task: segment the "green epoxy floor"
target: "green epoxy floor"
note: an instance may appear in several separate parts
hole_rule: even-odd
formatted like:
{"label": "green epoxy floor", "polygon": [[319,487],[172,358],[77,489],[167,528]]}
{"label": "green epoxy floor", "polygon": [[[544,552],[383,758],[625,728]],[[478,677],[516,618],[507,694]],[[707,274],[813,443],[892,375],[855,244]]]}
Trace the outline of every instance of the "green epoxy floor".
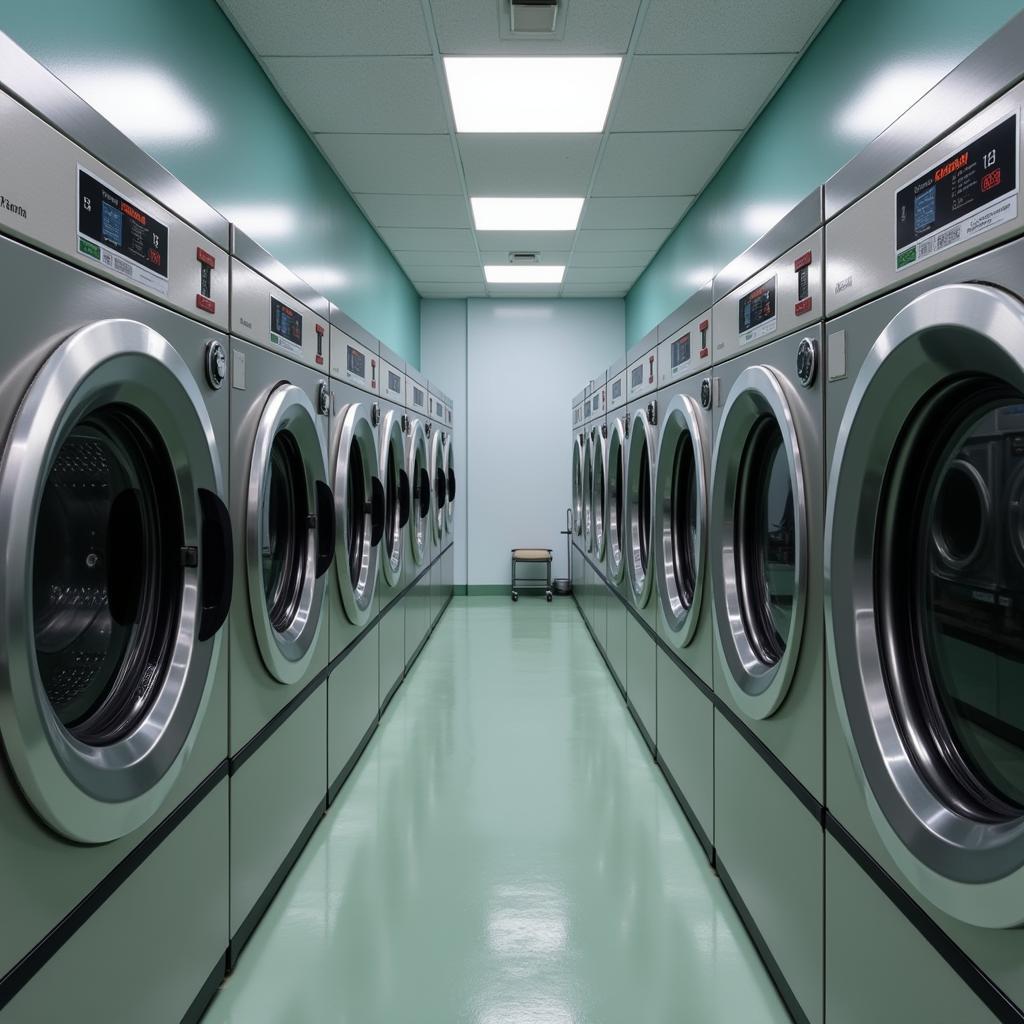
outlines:
{"label": "green epoxy floor", "polygon": [[639,736],[571,600],[455,599],[386,714],[364,756],[301,857],[204,1020],[211,1023],[334,1022],[349,1024],[692,1024],[786,1022],[788,1017],[732,907]]}

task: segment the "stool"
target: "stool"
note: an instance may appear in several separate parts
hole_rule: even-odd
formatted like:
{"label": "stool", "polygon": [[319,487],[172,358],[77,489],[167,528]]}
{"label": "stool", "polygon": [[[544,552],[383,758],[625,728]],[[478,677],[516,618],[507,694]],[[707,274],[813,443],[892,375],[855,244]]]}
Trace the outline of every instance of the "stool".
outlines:
{"label": "stool", "polygon": [[[536,548],[513,548],[511,552],[511,597],[514,602],[518,600],[519,596],[518,585],[525,585],[532,589],[544,589],[547,602],[552,602],[552,582],[551,577],[552,557],[552,549]],[[517,566],[522,563],[529,564],[546,564],[546,580],[517,579]]]}

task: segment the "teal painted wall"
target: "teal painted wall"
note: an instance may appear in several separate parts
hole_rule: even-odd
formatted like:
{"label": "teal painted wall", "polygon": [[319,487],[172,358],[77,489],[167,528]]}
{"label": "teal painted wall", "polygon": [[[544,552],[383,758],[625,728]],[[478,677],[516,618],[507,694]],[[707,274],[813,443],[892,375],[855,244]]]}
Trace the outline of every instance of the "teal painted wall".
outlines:
{"label": "teal painted wall", "polygon": [[[200,196],[235,222],[286,265],[409,361],[419,366],[419,295],[308,136],[292,115],[214,0],[0,0],[0,28],[100,111]],[[152,102],[153,94],[171,101]]]}
{"label": "teal painted wall", "polygon": [[843,0],[796,67],[626,296],[626,343],[636,342],[702,284],[750,244],[815,187],[826,180],[966,56],[1023,8],[1017,0],[990,0],[966,5],[960,0]]}

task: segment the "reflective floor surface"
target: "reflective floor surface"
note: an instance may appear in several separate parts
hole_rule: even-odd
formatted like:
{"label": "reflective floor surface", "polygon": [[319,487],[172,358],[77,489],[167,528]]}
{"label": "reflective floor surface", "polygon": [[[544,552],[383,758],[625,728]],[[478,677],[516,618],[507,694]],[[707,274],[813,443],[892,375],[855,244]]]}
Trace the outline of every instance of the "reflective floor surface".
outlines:
{"label": "reflective floor surface", "polygon": [[638,733],[571,600],[459,598],[454,601],[385,716],[362,759],[310,842],[205,1018],[206,1022],[392,1024],[691,1024],[785,1022],[789,1019],[738,919]]}

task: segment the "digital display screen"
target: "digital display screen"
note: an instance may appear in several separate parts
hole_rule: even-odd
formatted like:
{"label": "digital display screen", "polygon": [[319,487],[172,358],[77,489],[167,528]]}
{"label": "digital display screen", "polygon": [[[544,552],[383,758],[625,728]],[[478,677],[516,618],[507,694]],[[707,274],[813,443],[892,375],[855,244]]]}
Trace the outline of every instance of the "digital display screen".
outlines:
{"label": "digital display screen", "polygon": [[673,369],[689,361],[691,356],[691,338],[689,332],[672,343],[671,348],[671,365]]}
{"label": "digital display screen", "polygon": [[774,276],[770,281],[754,289],[739,300],[739,331],[741,335],[750,331],[775,318],[776,312],[776,280]]}
{"label": "digital display screen", "polygon": [[622,383],[621,379],[618,379],[612,383],[612,400],[617,400],[621,397],[622,391]]}
{"label": "digital display screen", "polygon": [[399,375],[391,371],[388,371],[388,390],[396,393],[401,391],[401,379]]}
{"label": "digital display screen", "polygon": [[642,364],[634,368],[631,372],[631,388],[642,386],[644,369]]}
{"label": "digital display screen", "polygon": [[588,417],[591,413],[591,403],[588,399],[584,404],[584,417]]}
{"label": "digital display screen", "polygon": [[424,403],[425,394],[421,389],[414,387],[413,390],[413,404],[422,407]]}
{"label": "digital display screen", "polygon": [[271,301],[271,331],[289,342],[301,346],[302,342],[302,316],[298,313],[272,296]]}
{"label": "digital display screen", "polygon": [[362,378],[365,378],[365,355],[357,349],[351,346],[347,346],[347,367],[348,371]]}
{"label": "digital display screen", "polygon": [[901,269],[1012,219],[1017,215],[1018,139],[1017,115],[1014,114],[946,158],[896,192],[896,268]]}

